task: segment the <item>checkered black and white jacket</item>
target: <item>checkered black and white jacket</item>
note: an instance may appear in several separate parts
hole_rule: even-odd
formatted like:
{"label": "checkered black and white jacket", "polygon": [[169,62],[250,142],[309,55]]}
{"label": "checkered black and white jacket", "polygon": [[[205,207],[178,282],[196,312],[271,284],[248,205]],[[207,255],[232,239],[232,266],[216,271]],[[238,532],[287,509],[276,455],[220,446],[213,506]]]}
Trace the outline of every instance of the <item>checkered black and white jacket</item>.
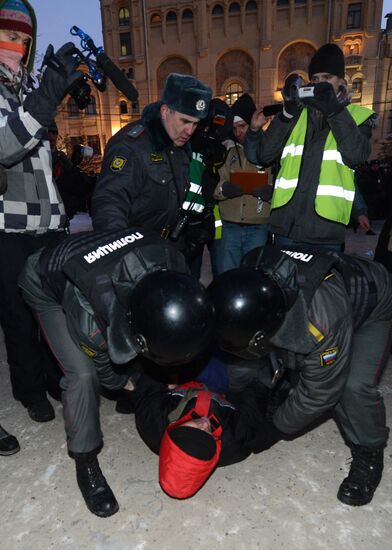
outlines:
{"label": "checkered black and white jacket", "polygon": [[0,64],[0,170],[3,170],[7,183],[7,189],[4,194],[0,196],[0,231],[16,233],[30,232],[39,234],[54,230],[60,230],[67,224],[63,202],[52,178],[51,154],[46,128],[42,127],[22,106],[25,95],[28,90],[24,84],[18,93],[13,85],[9,85],[9,74],[6,67]]}

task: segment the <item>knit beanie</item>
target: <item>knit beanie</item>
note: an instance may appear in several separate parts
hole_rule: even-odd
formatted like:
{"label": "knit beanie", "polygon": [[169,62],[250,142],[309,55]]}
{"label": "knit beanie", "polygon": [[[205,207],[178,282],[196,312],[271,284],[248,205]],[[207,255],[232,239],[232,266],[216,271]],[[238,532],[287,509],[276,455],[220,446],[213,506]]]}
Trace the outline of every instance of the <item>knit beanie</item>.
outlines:
{"label": "knit beanie", "polygon": [[245,93],[239,97],[232,106],[233,122],[235,123],[241,120],[245,121],[249,125],[251,121],[252,116],[256,109],[256,106],[252,98],[249,94]]}
{"label": "knit beanie", "polygon": [[345,62],[342,50],[335,44],[328,43],[319,48],[311,59],[308,70],[309,79],[311,79],[314,74],[319,73],[327,73],[338,76],[340,78],[344,78],[345,74]]}
{"label": "knit beanie", "polygon": [[36,21],[35,14],[33,9],[27,0],[8,0],[2,1],[0,0],[0,30],[10,30],[24,33],[31,37],[30,47],[26,53],[23,62],[27,65],[29,70],[31,70],[33,65],[35,52],[36,28]]}
{"label": "knit beanie", "polygon": [[159,481],[162,488],[170,497],[181,499],[191,497],[199,490],[214,470],[218,462],[221,449],[221,440],[217,442],[212,434],[203,431],[194,427],[180,425],[166,430],[162,439],[159,454]]}

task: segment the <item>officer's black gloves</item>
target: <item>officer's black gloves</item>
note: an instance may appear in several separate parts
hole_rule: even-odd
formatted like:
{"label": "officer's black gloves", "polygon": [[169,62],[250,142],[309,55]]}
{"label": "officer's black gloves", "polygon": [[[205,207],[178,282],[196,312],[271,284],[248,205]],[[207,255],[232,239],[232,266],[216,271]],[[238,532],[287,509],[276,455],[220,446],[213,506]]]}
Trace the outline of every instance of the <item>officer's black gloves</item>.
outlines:
{"label": "officer's black gloves", "polygon": [[266,186],[256,188],[251,192],[254,197],[262,199],[264,201],[270,201],[273,193],[273,186],[268,185]]}
{"label": "officer's black gloves", "polygon": [[224,182],[222,185],[222,194],[227,198],[234,198],[242,196],[244,193],[242,189],[239,185],[228,183],[230,182]]}
{"label": "officer's black gloves", "polygon": [[257,433],[253,439],[251,445],[253,452],[256,453],[264,451],[272,447],[276,443],[282,439],[286,439],[287,435],[280,431],[275,425],[271,419],[265,418],[258,428]]}
{"label": "officer's black gloves", "polygon": [[300,112],[303,109],[298,100],[298,95],[297,91],[299,86],[301,85],[302,81],[298,74],[293,74],[286,78],[284,86],[281,93],[284,101],[283,114],[286,118],[290,119],[297,116]]}
{"label": "officer's black gloves", "polygon": [[343,110],[344,104],[340,102],[336,95],[332,85],[328,82],[320,82],[314,86],[314,94],[313,98],[308,98],[306,103],[318,110],[322,112],[325,117],[329,117],[334,115]]}
{"label": "officer's black gloves", "polygon": [[189,215],[189,220],[185,230],[184,236],[186,249],[186,256],[191,259],[196,257],[201,254],[205,245],[213,240],[215,235],[215,218],[211,208],[205,208],[202,214],[194,214]]}
{"label": "officer's black gloves", "polygon": [[76,71],[79,61],[74,57],[75,51],[75,45],[70,42],[63,45],[54,55],[53,46],[49,45],[45,55],[45,60],[46,68],[39,87],[28,94],[24,102],[24,109],[28,112],[43,126],[48,126],[55,119],[57,108],[65,96],[77,83],[85,78],[83,72]]}

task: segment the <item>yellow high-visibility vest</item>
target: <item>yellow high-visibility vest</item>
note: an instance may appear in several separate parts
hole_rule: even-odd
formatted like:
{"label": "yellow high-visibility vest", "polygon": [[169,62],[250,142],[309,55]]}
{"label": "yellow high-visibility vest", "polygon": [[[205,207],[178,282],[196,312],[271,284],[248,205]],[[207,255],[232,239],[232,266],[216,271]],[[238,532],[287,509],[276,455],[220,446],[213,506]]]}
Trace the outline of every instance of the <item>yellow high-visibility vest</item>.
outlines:
{"label": "yellow high-visibility vest", "polygon": [[[354,171],[344,164],[332,131],[330,131],[325,142],[319,180],[315,202],[315,209],[318,215],[329,220],[348,225],[355,193],[354,178]],[[271,205],[272,209],[278,208],[288,203],[294,194],[297,187],[306,135],[308,110],[305,106],[286,143],[281,156],[281,167],[276,180]],[[357,105],[349,105],[347,108],[357,125],[361,124],[371,116],[374,112],[370,109]]]}

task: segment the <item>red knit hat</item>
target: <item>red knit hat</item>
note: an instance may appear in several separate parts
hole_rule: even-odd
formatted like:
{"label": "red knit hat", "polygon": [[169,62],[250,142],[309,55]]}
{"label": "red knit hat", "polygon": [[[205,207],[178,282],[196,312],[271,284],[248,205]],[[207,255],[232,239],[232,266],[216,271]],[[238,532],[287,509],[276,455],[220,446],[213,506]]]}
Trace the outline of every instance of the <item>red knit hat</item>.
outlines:
{"label": "red knit hat", "polygon": [[[209,415],[211,396],[210,392],[206,390],[198,391],[195,407],[184,416],[169,425],[165,432],[161,442],[159,457],[159,481],[162,488],[170,497],[181,499],[188,498],[194,495],[202,486],[214,470],[219,460],[222,442],[220,438],[222,431],[222,427],[214,416]],[[209,416],[213,429],[212,434],[203,431],[193,427],[183,426],[184,423],[195,418],[195,416]]]}
{"label": "red knit hat", "polygon": [[0,29],[22,32],[33,38],[33,23],[31,18],[29,9],[22,0],[6,0],[3,4],[0,10]]}

